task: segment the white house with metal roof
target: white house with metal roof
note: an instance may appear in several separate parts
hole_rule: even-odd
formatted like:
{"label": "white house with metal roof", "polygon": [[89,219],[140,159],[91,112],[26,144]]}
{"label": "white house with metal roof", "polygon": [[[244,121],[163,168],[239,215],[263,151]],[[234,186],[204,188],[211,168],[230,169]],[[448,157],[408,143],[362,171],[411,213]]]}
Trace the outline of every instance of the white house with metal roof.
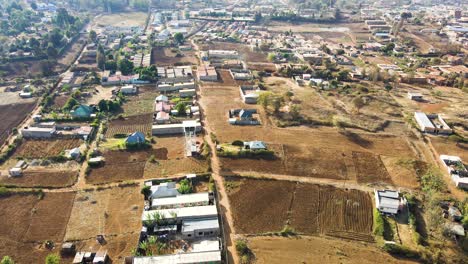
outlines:
{"label": "white house with metal roof", "polygon": [[214,264],[221,263],[221,250],[213,250],[215,251],[195,252],[183,253],[179,253],[171,255],[150,256],[142,257],[134,257],[132,263],[133,264],[152,264],[156,263],[161,264],[196,264],[194,263],[201,264]]}
{"label": "white house with metal roof", "polygon": [[189,239],[205,237],[213,237],[218,236],[219,232],[219,223],[217,217],[213,217],[209,218],[199,219],[187,220],[183,220],[182,225],[181,234],[185,239]]}
{"label": "white house with metal roof", "polygon": [[162,216],[166,220],[169,222],[183,222],[184,220],[195,219],[200,219],[213,217],[217,217],[218,213],[217,210],[216,205],[209,205],[207,206],[200,206],[188,207],[169,209],[165,209],[144,211],[142,215],[142,222],[149,221],[154,214],[158,214]]}
{"label": "white house with metal roof", "polygon": [[401,198],[398,191],[388,190],[376,190],[374,191],[375,195],[375,199],[376,207],[381,213],[390,214],[394,214],[392,215],[398,214],[401,209],[403,208],[407,201],[403,198]]}

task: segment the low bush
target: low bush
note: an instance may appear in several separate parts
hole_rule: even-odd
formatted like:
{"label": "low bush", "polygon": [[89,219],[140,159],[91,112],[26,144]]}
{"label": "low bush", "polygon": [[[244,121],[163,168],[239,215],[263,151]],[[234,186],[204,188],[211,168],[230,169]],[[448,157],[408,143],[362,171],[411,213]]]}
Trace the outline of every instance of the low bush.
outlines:
{"label": "low bush", "polygon": [[244,142],[240,140],[234,140],[231,144],[234,146],[238,146],[243,147],[244,146]]}
{"label": "low bush", "polygon": [[384,250],[390,254],[404,257],[409,258],[418,258],[420,257],[419,253],[415,251],[401,245],[395,244],[385,244],[383,247]]}
{"label": "low bush", "polygon": [[385,232],[385,219],[377,209],[374,209],[374,213],[373,221],[374,219],[373,233],[378,236],[383,237]]}

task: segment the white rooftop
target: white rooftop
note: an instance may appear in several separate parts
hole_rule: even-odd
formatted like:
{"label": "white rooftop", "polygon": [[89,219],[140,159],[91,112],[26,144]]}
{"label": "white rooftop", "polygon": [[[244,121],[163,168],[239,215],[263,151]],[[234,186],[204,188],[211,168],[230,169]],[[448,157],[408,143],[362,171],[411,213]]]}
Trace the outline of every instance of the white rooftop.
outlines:
{"label": "white rooftop", "polygon": [[205,193],[198,193],[179,195],[174,197],[154,198],[153,198],[152,202],[152,206],[156,207],[157,206],[171,206],[183,204],[193,203],[204,202],[208,202],[209,200],[209,196],[208,192],[203,192]]}
{"label": "white rooftop", "polygon": [[193,219],[210,217],[217,216],[217,209],[215,205],[210,205],[206,206],[199,206],[179,208],[169,209],[154,210],[144,211],[142,215],[142,221],[148,220],[149,216],[156,212],[163,215],[165,219],[184,218],[193,218]]}
{"label": "white rooftop", "polygon": [[182,253],[170,255],[166,255],[146,257],[135,257],[133,260],[133,264],[156,264],[154,263],[163,264],[181,264],[204,263],[221,263],[221,254],[220,250],[213,250],[215,251],[198,252]]}
{"label": "white rooftop", "polygon": [[182,226],[182,232],[192,232],[196,230],[205,229],[219,229],[219,223],[217,217],[211,217],[213,218],[208,218],[192,220],[184,220]]}

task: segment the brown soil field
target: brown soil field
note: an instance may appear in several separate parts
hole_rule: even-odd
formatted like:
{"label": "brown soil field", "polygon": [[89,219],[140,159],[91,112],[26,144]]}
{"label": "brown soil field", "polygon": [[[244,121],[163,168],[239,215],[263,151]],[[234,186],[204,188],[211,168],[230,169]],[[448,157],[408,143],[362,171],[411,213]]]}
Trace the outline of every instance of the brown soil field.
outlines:
{"label": "brown soil field", "polygon": [[54,187],[52,188],[61,187],[67,187],[71,186],[75,183],[78,176],[78,171],[73,171],[43,170],[29,170],[24,171],[22,176],[18,177],[12,177],[4,176],[0,177],[0,184],[6,185],[10,185],[22,187]]}
{"label": "brown soil field", "polygon": [[250,70],[257,71],[261,71],[274,72],[276,71],[276,67],[275,64],[271,63],[263,63],[247,62],[248,67]]}
{"label": "brown soil field", "polygon": [[27,115],[31,113],[35,107],[35,102],[31,103],[18,104],[4,105],[0,105],[0,118],[1,122],[0,129],[0,145],[4,143],[13,128],[17,126],[25,119]]}
{"label": "brown soil field", "polygon": [[371,153],[365,152],[354,152],[353,150],[352,155],[353,159],[357,172],[357,182],[361,183],[366,182],[382,182],[389,181],[390,177],[386,169],[379,156]]}
{"label": "brown soil field", "polygon": [[459,156],[466,164],[468,161],[468,143],[458,143],[451,141],[446,138],[440,137],[430,137],[430,140],[435,149],[438,153],[440,155],[452,155]]}
{"label": "brown soil field", "polygon": [[79,38],[71,45],[70,45],[64,53],[58,58],[56,68],[55,66],[55,71],[59,71],[57,72],[63,71],[76,60],[82,50],[86,44],[88,36],[87,34],[81,34]]}
{"label": "brown soil field", "polygon": [[29,159],[40,158],[52,157],[60,155],[61,152],[78,147],[84,142],[79,139],[57,139],[55,140],[24,140],[15,152],[14,157],[21,157]]}
{"label": "brown soil field", "polygon": [[157,161],[153,163],[151,162],[147,162],[144,173],[144,178],[154,178],[171,176],[186,173],[202,173],[207,172],[209,164],[208,165],[208,160],[186,157],[185,154],[184,137],[180,136],[172,136],[170,137],[154,137],[156,143],[152,147],[159,149],[162,155],[156,157]]}
{"label": "brown soil field", "polygon": [[154,47],[152,50],[151,64],[155,64],[159,66],[172,66],[176,64],[193,65],[197,64],[198,62],[196,55],[197,55],[195,51],[180,51],[181,57],[176,57],[177,53],[173,53],[170,48],[158,47]]}
{"label": "brown soil field", "polygon": [[252,50],[249,46],[242,44],[238,43],[222,42],[215,42],[210,44],[200,45],[200,49],[203,50],[211,50],[215,49],[228,50],[234,50],[238,51],[242,59],[249,62],[269,62],[267,58],[267,54],[260,52],[252,51]]}
{"label": "brown soil field", "polygon": [[228,191],[228,195],[236,233],[243,234],[247,234],[262,233],[280,231],[286,225],[288,216],[288,210],[294,195],[293,193],[296,183],[287,181],[253,180],[244,179],[242,180],[237,179],[233,180],[227,180],[225,184]]}
{"label": "brown soil field", "polygon": [[65,106],[66,103],[69,98],[69,96],[67,95],[59,95],[54,98],[54,102],[51,108],[54,109],[60,110],[61,109]]}
{"label": "brown soil field", "polygon": [[143,209],[142,196],[140,193],[140,186],[117,187],[98,191],[87,191],[77,193],[71,214],[65,237],[65,241],[78,240],[78,248],[86,248],[99,249],[99,245],[96,242],[95,237],[99,234],[104,234],[107,242],[102,248],[109,251],[110,258],[116,263],[122,263],[117,260],[129,255],[131,250],[136,247],[141,226],[141,214]]}
{"label": "brown soil field", "polygon": [[229,71],[230,70],[222,69],[218,69],[217,72],[218,72],[219,80],[216,82],[203,82],[203,86],[209,88],[219,88],[222,86],[229,86],[238,88],[241,85],[245,85],[252,84],[252,82],[248,81],[237,81],[233,79]]}
{"label": "brown soil field", "polygon": [[0,198],[0,216],[2,220],[0,227],[0,256],[10,255],[16,263],[43,263],[44,259],[51,251],[45,249],[42,243],[46,240],[50,240],[58,243],[62,242],[73,204],[75,193],[70,192],[68,193],[46,193],[42,199],[38,199],[38,195],[34,194],[16,194],[6,197]]}
{"label": "brown soil field", "polygon": [[143,177],[145,165],[148,159],[151,155],[160,156],[162,151],[164,150],[153,149],[149,150],[128,151],[118,150],[107,151],[103,153],[105,161],[104,165],[91,169],[91,170],[87,177],[87,182],[91,184],[99,184],[136,179],[140,179]]}
{"label": "brown soil field", "polygon": [[156,92],[153,85],[139,88],[139,93],[135,96],[130,96],[126,97],[126,101],[122,106],[124,113],[130,116],[132,115],[136,115],[152,113],[154,112],[154,101],[156,97],[160,94],[157,90]]}
{"label": "brown soil field", "polygon": [[134,132],[141,132],[148,136],[152,135],[151,134],[152,124],[152,120],[153,114],[149,113],[148,114],[144,114],[129,116],[122,119],[117,119],[113,120],[109,123],[108,128],[106,132],[106,137],[110,138],[117,134],[130,134]]}
{"label": "brown soil field", "polygon": [[[373,241],[371,234],[372,226],[372,202],[370,197],[367,193],[356,190],[341,190],[333,187],[285,181],[230,178],[226,184],[231,205],[236,232],[243,234],[259,234],[267,232],[278,232],[287,224],[302,234],[321,234],[356,240]],[[255,203],[245,203],[245,201],[255,201]],[[330,221],[331,217],[335,220]]]}
{"label": "brown soil field", "polygon": [[322,237],[310,237],[303,236],[299,237],[288,238],[280,237],[254,237],[248,239],[248,244],[255,256],[255,263],[261,264],[300,263],[336,263],[359,264],[371,264],[378,263],[399,264],[416,263],[418,262],[401,259],[397,259],[377,248],[374,244],[361,242],[357,243],[355,242],[351,243],[341,240]]}
{"label": "brown soil field", "polygon": [[414,166],[407,166],[400,164],[401,157],[391,157],[381,156],[380,158],[384,165],[391,179],[391,182],[396,186],[407,188],[417,189],[419,186],[418,176],[417,175]]}

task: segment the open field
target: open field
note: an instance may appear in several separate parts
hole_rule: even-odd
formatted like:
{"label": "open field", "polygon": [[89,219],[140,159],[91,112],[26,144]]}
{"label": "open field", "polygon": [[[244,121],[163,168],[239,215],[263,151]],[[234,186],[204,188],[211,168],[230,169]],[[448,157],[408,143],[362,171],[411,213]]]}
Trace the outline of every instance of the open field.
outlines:
{"label": "open field", "polygon": [[130,96],[126,97],[126,100],[122,107],[126,115],[137,115],[142,114],[153,113],[154,107],[154,100],[160,93],[156,91],[154,86],[147,86],[145,87],[140,87],[138,95],[134,96]]}
{"label": "open field", "polygon": [[167,47],[154,47],[152,50],[151,64],[154,64],[158,66],[173,66],[179,64],[190,65],[194,65],[198,63],[196,51],[181,51],[178,53],[182,56],[177,56],[177,52],[172,52],[172,49]]}
{"label": "open field", "polygon": [[[372,202],[369,194],[356,190],[344,190],[329,186],[324,186],[286,181],[247,179],[234,178],[227,181],[226,185],[232,210],[236,231],[241,234],[259,234],[267,232],[278,232],[287,224],[301,234],[322,234],[344,238],[367,241],[374,241],[371,235],[372,225]],[[251,203],[245,203],[245,201],[256,201]],[[331,217],[335,220],[330,221]]]}
{"label": "open field", "polygon": [[234,50],[238,51],[240,56],[242,60],[244,60],[248,62],[262,62],[266,63],[270,61],[267,60],[267,54],[258,51],[254,51],[247,45],[242,44],[238,43],[222,42],[213,42],[215,43],[200,45],[200,49],[203,50],[214,50],[218,49],[223,50]]}
{"label": "open field", "polygon": [[438,153],[440,155],[452,155],[459,156],[465,163],[468,162],[468,144],[466,143],[458,143],[451,141],[446,138],[440,137],[431,137],[430,140],[435,149]]}
{"label": "open field", "polygon": [[154,137],[156,144],[152,146],[158,149],[158,156],[155,156],[157,162],[147,162],[144,173],[144,178],[150,178],[167,177],[167,176],[193,173],[202,173],[207,172],[209,164],[207,160],[201,158],[199,159],[191,157],[185,157],[185,153],[184,136],[173,136],[171,137]]}
{"label": "open field", "polygon": [[124,12],[126,13],[121,13],[109,14],[103,15],[96,17],[93,23],[99,26],[106,26],[123,27],[144,26],[147,17],[147,13],[143,12]]}
{"label": "open field", "polygon": [[395,258],[377,248],[372,244],[362,242],[358,243],[322,237],[313,237],[305,236],[289,238],[279,237],[270,237],[257,237],[249,238],[249,247],[255,255],[255,263],[261,264],[300,263],[334,263],[363,264],[386,263],[390,264],[411,263],[418,263],[416,262]]}
{"label": "open field", "polygon": [[20,97],[19,98],[18,92],[5,92],[5,88],[7,87],[3,87],[1,88],[0,89],[0,105],[9,105],[19,103],[32,103],[37,99],[33,98],[24,99]]}
{"label": "open field", "polygon": [[117,134],[130,134],[134,132],[141,132],[148,136],[152,135],[151,134],[153,113],[147,113],[149,114],[144,114],[128,116],[121,119],[117,119],[110,121],[106,133],[106,138],[110,138]]}
{"label": "open field", "polygon": [[15,152],[14,156],[28,159],[41,158],[53,157],[58,156],[63,152],[80,146],[84,142],[80,139],[56,139],[54,140],[24,140],[20,145]]}
{"label": "open field", "polygon": [[18,104],[4,105],[0,105],[0,145],[4,143],[13,128],[17,126],[25,119],[27,115],[31,113],[35,106],[35,102],[30,103]]}
{"label": "open field", "polygon": [[22,176],[16,177],[0,176],[0,184],[7,185],[12,185],[20,187],[54,187],[52,188],[61,187],[67,187],[72,186],[75,182],[78,176],[78,171],[50,170],[43,170],[29,169],[24,171]]}
{"label": "open field", "polygon": [[116,187],[109,189],[94,191],[86,191],[77,193],[66,232],[65,241],[77,240],[78,249],[99,249],[99,244],[96,243],[95,237],[99,234],[104,234],[107,242],[102,248],[107,249],[111,259],[116,263],[121,263],[123,257],[130,255],[130,251],[136,246],[141,228],[141,214],[143,209],[142,198],[139,185],[124,187]]}
{"label": "open field", "polygon": [[87,182],[91,184],[99,184],[113,182],[136,179],[142,178],[146,162],[151,155],[153,154],[157,155],[158,150],[145,150],[133,151],[113,150],[104,152],[103,155],[105,159],[105,163],[97,168],[92,168],[87,178]]}
{"label": "open field", "polygon": [[70,192],[66,193],[46,193],[43,198],[39,199],[37,194],[16,194],[6,197],[0,198],[0,216],[2,220],[0,227],[0,256],[10,255],[17,263],[43,263],[45,256],[51,252],[44,247],[43,242],[46,240],[50,240],[56,243],[61,243],[63,239],[73,204],[75,193]]}

